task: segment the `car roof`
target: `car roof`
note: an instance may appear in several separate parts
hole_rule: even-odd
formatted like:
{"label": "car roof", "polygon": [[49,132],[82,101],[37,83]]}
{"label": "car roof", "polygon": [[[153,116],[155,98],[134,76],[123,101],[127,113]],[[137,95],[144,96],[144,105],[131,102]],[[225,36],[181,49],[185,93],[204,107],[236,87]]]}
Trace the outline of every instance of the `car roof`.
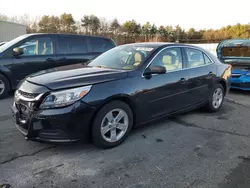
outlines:
{"label": "car roof", "polygon": [[93,36],[89,35],[75,34],[71,34],[57,33],[32,33],[30,34],[24,34],[27,36],[43,36],[41,35],[50,36],[77,36],[82,37],[82,36],[86,37],[99,38],[109,39],[111,38],[100,36]]}
{"label": "car roof", "polygon": [[142,47],[157,48],[165,47],[170,46],[178,46],[189,47],[193,47],[195,48],[204,50],[204,49],[198,46],[190,44],[180,43],[163,42],[162,42],[142,42],[138,43],[134,43],[124,44],[125,45],[129,45],[137,47]]}

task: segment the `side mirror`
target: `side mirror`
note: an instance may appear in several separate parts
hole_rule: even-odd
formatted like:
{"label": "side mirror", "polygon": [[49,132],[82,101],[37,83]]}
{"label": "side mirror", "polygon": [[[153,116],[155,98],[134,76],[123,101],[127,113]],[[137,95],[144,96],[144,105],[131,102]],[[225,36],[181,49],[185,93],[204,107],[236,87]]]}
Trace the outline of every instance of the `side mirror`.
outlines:
{"label": "side mirror", "polygon": [[19,56],[23,54],[24,53],[22,48],[14,48],[13,51],[13,55],[15,56]]}
{"label": "side mirror", "polygon": [[156,66],[149,67],[145,70],[144,74],[145,76],[149,76],[153,74],[165,74],[166,72],[166,68],[163,66],[158,66],[154,65]]}

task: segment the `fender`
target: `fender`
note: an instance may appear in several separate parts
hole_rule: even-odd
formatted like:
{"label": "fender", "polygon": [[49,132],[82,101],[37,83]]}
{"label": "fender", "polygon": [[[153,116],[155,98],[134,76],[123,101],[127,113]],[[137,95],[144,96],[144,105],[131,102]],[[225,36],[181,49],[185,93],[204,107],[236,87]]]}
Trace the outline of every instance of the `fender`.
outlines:
{"label": "fender", "polygon": [[114,100],[118,100],[122,101],[128,105],[131,109],[133,113],[134,118],[134,122],[135,122],[139,121],[137,119],[136,113],[137,115],[136,103],[133,98],[133,97],[127,94],[121,93],[119,94],[117,94],[109,97],[102,101],[99,106],[96,110],[95,114],[106,104]]}

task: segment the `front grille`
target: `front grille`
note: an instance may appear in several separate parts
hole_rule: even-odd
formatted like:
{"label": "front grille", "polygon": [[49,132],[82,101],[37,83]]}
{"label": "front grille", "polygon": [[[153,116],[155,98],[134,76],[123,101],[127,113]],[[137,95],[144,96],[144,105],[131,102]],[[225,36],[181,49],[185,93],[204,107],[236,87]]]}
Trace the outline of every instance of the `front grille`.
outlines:
{"label": "front grille", "polygon": [[26,98],[33,99],[39,95],[39,94],[34,93],[30,93],[19,90],[18,89],[18,93],[24,97]]}

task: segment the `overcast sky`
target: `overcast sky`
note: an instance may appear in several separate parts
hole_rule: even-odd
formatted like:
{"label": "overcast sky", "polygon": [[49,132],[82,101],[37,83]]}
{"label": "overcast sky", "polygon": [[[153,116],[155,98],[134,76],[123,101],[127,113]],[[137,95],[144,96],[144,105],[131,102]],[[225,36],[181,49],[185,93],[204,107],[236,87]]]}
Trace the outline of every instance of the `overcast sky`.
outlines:
{"label": "overcast sky", "polygon": [[240,23],[245,24],[250,22],[249,10],[250,6],[250,0],[173,0],[42,0],[38,1],[34,0],[0,0],[0,14],[5,14],[9,16],[14,16],[21,15],[26,13],[32,16],[32,17],[42,15],[59,15],[62,13],[72,13],[75,19],[78,20],[85,14],[94,14],[100,17],[104,17],[110,20],[116,17],[121,22],[132,19],[134,19],[142,24],[148,21],[157,25],[172,25],[174,26],[178,24],[186,29],[192,27],[198,29],[219,28],[226,25]]}

